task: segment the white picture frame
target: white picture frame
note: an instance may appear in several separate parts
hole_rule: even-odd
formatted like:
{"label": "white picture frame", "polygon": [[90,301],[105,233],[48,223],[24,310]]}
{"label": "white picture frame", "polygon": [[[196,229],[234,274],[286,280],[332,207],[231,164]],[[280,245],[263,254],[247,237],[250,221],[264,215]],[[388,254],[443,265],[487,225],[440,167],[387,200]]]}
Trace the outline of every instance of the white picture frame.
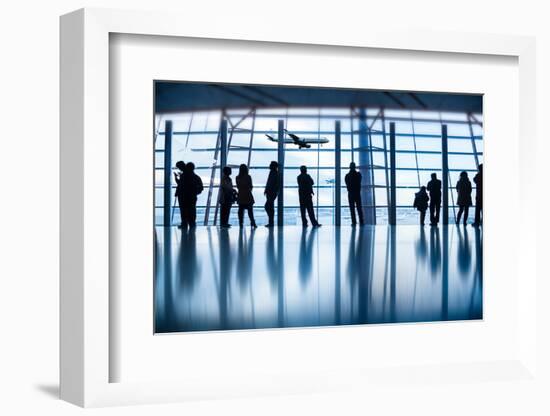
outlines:
{"label": "white picture frame", "polygon": [[[534,169],[536,146],[536,114],[535,39],[527,37],[480,34],[387,30],[364,28],[328,35],[321,28],[313,31],[279,31],[267,25],[262,31],[237,36],[224,27],[206,28],[199,19],[181,25],[182,16],[171,13],[134,12],[102,9],[83,9],[61,17],[61,341],[61,398],[82,407],[189,400],[199,398],[233,397],[285,393],[320,392],[342,388],[342,378],[357,388],[408,379],[407,372],[385,367],[365,373],[344,368],[336,369],[325,378],[314,373],[300,374],[285,373],[256,380],[235,381],[234,374],[221,374],[217,380],[204,378],[173,382],[110,383],[109,368],[115,358],[109,349],[110,295],[109,277],[113,261],[109,249],[110,227],[110,167],[113,162],[109,156],[109,36],[114,33],[259,42],[276,42],[286,44],[318,45],[459,54],[502,55],[517,58],[519,70],[519,139],[523,145],[519,147],[520,197],[526,208],[535,202],[534,182],[528,180],[528,169]],[[481,373],[501,374],[507,380],[523,381],[537,377],[536,294],[537,275],[535,254],[527,242],[536,240],[534,216],[522,215],[518,241],[509,243],[517,245],[517,275],[521,269],[522,280],[517,293],[517,353],[505,360],[464,364],[442,363],[438,366],[423,366],[420,361],[414,374],[421,380],[433,380],[435,376],[477,382],[484,379]]]}

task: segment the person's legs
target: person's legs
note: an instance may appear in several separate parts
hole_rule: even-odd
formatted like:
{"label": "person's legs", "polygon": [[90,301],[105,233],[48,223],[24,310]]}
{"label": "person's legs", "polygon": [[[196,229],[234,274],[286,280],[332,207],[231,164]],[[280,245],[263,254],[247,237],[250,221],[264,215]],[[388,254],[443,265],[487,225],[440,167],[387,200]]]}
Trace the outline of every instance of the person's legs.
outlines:
{"label": "person's legs", "polygon": [[306,213],[306,204],[307,202],[303,199],[301,197],[299,201],[300,205],[300,211],[301,215],[302,223],[303,226],[307,226],[308,224],[305,213]]}
{"label": "person's legs", "polygon": [[197,201],[196,199],[192,201],[191,201],[189,205],[189,211],[188,209],[189,215],[189,220],[188,220],[190,228],[191,227],[195,227],[196,225],[196,205]]}
{"label": "person's legs", "polygon": [[230,213],[231,204],[229,204],[225,203],[221,205],[220,216],[221,225],[223,226],[227,226],[228,224],[229,217]]}
{"label": "person's legs", "polygon": [[457,226],[460,222],[461,217],[463,212],[464,212],[464,206],[460,206],[457,216],[456,221]]}
{"label": "person's legs", "polygon": [[425,222],[426,210],[421,210],[420,213],[420,225],[425,225]]}
{"label": "person's legs", "polygon": [[246,206],[242,204],[239,204],[238,207],[238,216],[239,226],[243,227],[244,215],[244,211],[246,207]]}
{"label": "person's legs", "polygon": [[248,215],[250,222],[251,226],[255,227],[256,225],[253,212],[253,204],[249,204],[247,207]]}
{"label": "person's legs", "polygon": [[186,226],[191,226],[192,215],[191,214],[191,204],[189,200],[185,200],[183,204],[184,208],[184,213]]}
{"label": "person's legs", "polygon": [[181,196],[178,196],[178,204],[180,207],[180,212],[181,224],[182,228],[185,227],[187,227],[187,211],[185,206],[185,202]]}
{"label": "person's legs", "polygon": [[430,222],[432,225],[435,224],[435,207],[436,207],[435,203],[434,203],[430,201],[429,209],[430,211]]}
{"label": "person's legs", "polygon": [[467,225],[468,216],[469,212],[469,206],[465,206],[464,209],[464,215],[463,224],[466,225]]}
{"label": "person's legs", "polygon": [[360,194],[355,197],[355,201],[357,209],[359,220],[360,225],[364,225],[364,218],[363,214],[362,207],[361,195]]}
{"label": "person's legs", "polygon": [[481,222],[481,213],[482,207],[481,200],[480,202],[477,198],[476,200],[475,215],[474,224],[479,225]]}
{"label": "person's legs", "polygon": [[441,203],[437,203],[435,209],[435,223],[438,224],[440,219],[440,215]]}
{"label": "person's legs", "polygon": [[220,225],[222,226],[226,224],[224,224],[225,212],[225,204],[221,203],[223,204],[220,204]]}
{"label": "person's legs", "polygon": [[350,195],[348,195],[348,199],[351,216],[351,219],[352,225],[356,225],[357,220],[356,222],[355,206],[355,202],[354,198]]}
{"label": "person's legs", "polygon": [[275,198],[271,197],[272,196],[267,196],[265,205],[264,207],[266,212],[268,216],[268,225],[274,225],[274,204]]}
{"label": "person's legs", "polygon": [[314,225],[318,225],[317,219],[316,219],[314,210],[313,206],[313,202],[311,198],[307,201],[306,209],[307,208],[308,215],[313,226]]}

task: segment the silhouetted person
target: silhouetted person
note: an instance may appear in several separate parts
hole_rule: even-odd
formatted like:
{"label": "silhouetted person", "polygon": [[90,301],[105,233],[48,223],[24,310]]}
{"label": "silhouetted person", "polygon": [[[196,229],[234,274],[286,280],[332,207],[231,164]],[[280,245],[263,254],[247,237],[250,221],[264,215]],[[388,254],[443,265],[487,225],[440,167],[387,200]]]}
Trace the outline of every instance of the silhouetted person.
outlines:
{"label": "silhouetted person", "polygon": [[457,193],[458,193],[457,204],[459,206],[459,210],[457,216],[456,222],[457,226],[460,223],[461,215],[464,214],[463,220],[463,224],[467,225],[468,214],[469,212],[469,208],[472,204],[472,200],[471,196],[472,192],[472,186],[467,174],[468,173],[464,171],[460,173],[460,178],[456,185]]}
{"label": "silhouetted person", "polygon": [[359,218],[360,225],[364,225],[364,220],[362,208],[361,195],[361,186],[362,176],[360,172],[356,170],[356,164],[352,161],[349,166],[350,170],[345,176],[345,182],[348,193],[348,199],[351,215],[352,222],[352,226],[355,226],[357,223],[355,211],[356,209],[358,214]]}
{"label": "silhouetted person", "polygon": [[264,192],[264,194],[266,197],[265,210],[268,216],[268,224],[265,225],[268,227],[274,227],[274,202],[278,195],[279,189],[279,183],[278,162],[272,161],[269,167],[270,170]]}
{"label": "silhouetted person", "polygon": [[219,202],[220,200],[220,226],[224,228],[230,227],[229,221],[229,217],[232,204],[236,201],[237,197],[237,193],[233,187],[232,180],[230,176],[232,172],[231,168],[227,166],[223,168],[223,176],[221,180]]}
{"label": "silhouetted person", "polygon": [[430,202],[429,206],[430,210],[430,225],[437,225],[439,221],[440,216],[441,200],[442,195],[441,188],[442,185],[440,180],[437,179],[436,173],[432,173],[431,176],[432,179],[428,182],[427,186],[427,190],[429,191]]}
{"label": "silhouetted person", "polygon": [[475,219],[472,225],[477,226],[481,225],[482,221],[483,197],[483,181],[482,177],[483,173],[483,164],[480,164],[478,168],[478,172],[475,176],[473,180],[476,185],[476,196]]}
{"label": "silhouetted person", "polygon": [[195,166],[191,161],[185,165],[185,172],[182,179],[180,179],[180,183],[183,182],[182,197],[182,205],[184,212],[183,217],[185,222],[182,226],[196,227],[196,211],[197,197],[203,190],[203,184],[201,178],[194,173]]}
{"label": "silhouetted person", "polygon": [[248,172],[248,168],[245,164],[241,164],[239,170],[239,174],[236,178],[236,184],[238,191],[238,195],[237,199],[238,205],[238,212],[239,226],[242,227],[243,223],[244,211],[247,210],[251,225],[251,226],[255,228],[257,227],[254,219],[253,210],[253,204],[255,203],[252,192],[253,186],[251,177]]}
{"label": "silhouetted person", "polygon": [[425,226],[425,218],[428,207],[429,196],[428,195],[425,186],[422,186],[419,191],[420,192],[415,193],[415,197],[413,207],[417,209],[420,213],[420,225]]}
{"label": "silhouetted person", "polygon": [[181,161],[176,162],[176,167],[178,170],[178,172],[174,172],[175,181],[177,185],[175,195],[177,198],[180,211],[181,223],[180,228],[186,226],[186,222],[184,214],[183,201],[183,188],[184,182],[183,180],[186,168],[185,167],[185,162]]}
{"label": "silhouetted person", "polygon": [[307,174],[307,167],[302,165],[300,168],[300,174],[297,178],[298,186],[300,209],[302,221],[302,226],[307,227],[308,223],[306,217],[306,210],[308,214],[310,219],[313,226],[316,227],[320,226],[315,217],[315,213],[314,213],[312,197],[314,193],[313,190],[313,180],[309,174]]}

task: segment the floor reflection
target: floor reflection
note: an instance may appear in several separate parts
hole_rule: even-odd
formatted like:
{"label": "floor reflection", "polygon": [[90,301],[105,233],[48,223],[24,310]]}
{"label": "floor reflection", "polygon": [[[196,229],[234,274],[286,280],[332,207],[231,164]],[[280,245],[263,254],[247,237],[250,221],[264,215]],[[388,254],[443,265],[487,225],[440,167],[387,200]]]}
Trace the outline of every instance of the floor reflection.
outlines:
{"label": "floor reflection", "polygon": [[156,229],[155,323],[157,332],[169,332],[357,324],[480,319],[482,315],[482,230],[453,226],[444,227],[386,226],[301,228],[290,227],[266,229],[201,227],[188,231],[160,227]]}

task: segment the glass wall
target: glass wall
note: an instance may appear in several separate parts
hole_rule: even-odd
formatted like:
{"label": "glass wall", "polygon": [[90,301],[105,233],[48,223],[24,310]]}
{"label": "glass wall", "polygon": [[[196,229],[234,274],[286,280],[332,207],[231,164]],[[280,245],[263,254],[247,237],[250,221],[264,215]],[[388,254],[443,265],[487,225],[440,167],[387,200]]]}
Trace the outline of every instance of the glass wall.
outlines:
{"label": "glass wall", "polygon": [[[355,162],[363,175],[363,208],[375,213],[376,224],[386,224],[388,220],[389,176],[389,139],[390,123],[394,121],[396,132],[396,178],[397,224],[417,224],[419,214],[412,208],[415,192],[429,181],[432,171],[442,178],[441,125],[446,123],[448,130],[449,191],[449,222],[457,213],[455,186],[461,171],[467,171],[471,180],[483,158],[482,114],[428,112],[422,111],[343,108],[268,108],[156,115],[155,150],[155,220],[157,225],[163,225],[164,149],[164,127],[167,119],[173,122],[172,166],[179,160],[193,162],[205,188],[199,196],[197,207],[197,224],[202,225],[219,224],[218,199],[220,147],[220,122],[223,117],[228,120],[228,146],[227,163],[233,170],[233,182],[241,162],[249,165],[254,185],[255,213],[258,224],[268,222],[263,207],[265,200],[263,191],[269,170],[269,162],[277,159],[277,143],[270,141],[265,134],[276,136],[278,120],[283,120],[286,129],[302,138],[327,138],[329,142],[324,144],[315,143],[309,148],[300,148],[293,144],[285,144],[284,197],[284,224],[300,224],[296,178],[301,165],[306,165],[315,183],[314,203],[320,223],[329,225],[334,223],[335,192],[341,192],[342,225],[351,223],[344,180],[350,162]],[[341,122],[341,151],[342,181],[340,190],[335,190],[335,121]],[[173,224],[179,224],[179,210],[176,198],[172,197],[171,215]],[[237,224],[236,210],[232,211],[230,223]],[[172,196],[175,191],[175,184],[172,178]]]}

